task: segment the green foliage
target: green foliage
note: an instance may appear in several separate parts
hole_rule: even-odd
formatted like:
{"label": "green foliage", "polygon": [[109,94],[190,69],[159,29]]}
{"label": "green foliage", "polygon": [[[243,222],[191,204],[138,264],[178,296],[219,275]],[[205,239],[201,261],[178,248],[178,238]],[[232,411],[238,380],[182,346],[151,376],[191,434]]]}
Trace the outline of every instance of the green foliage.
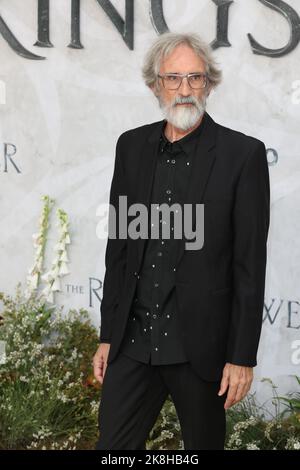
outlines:
{"label": "green foliage", "polygon": [[0,448],[12,449],[21,448],[50,448],[71,449],[96,439],[97,431],[97,418],[99,398],[99,389],[94,382],[92,374],[92,358],[97,348],[98,336],[96,329],[90,322],[88,312],[82,309],[78,312],[72,309],[64,317],[61,310],[49,305],[41,298],[24,299],[19,288],[15,300],[0,292],[0,298],[4,305],[4,310],[1,314],[0,339],[6,341],[6,362],[0,365]]}
{"label": "green foliage", "polygon": [[[82,308],[78,311],[71,309],[65,316],[59,308],[48,303],[41,297],[36,296],[24,299],[18,286],[15,299],[0,293],[3,309],[0,319],[0,340],[6,341],[6,361],[0,365],[0,449],[93,449],[98,435],[98,409],[101,396],[101,386],[95,382],[92,371],[92,359],[98,345],[98,332],[90,321],[88,312]],[[264,449],[300,449],[300,393],[296,391],[285,397],[276,396],[276,388],[272,383],[274,414],[269,411],[270,407],[258,404],[254,394],[248,396],[242,401],[227,411],[227,428],[226,449],[245,449],[249,450]],[[179,422],[173,402],[169,395],[150,434],[146,444],[147,450],[184,449]],[[300,385],[300,380],[297,376],[297,384]],[[284,405],[282,412],[279,405]]]}
{"label": "green foliage", "polygon": [[166,401],[154,426],[149,435],[149,439],[147,440],[146,445],[147,450],[177,450],[184,449],[181,435],[181,431],[175,407],[173,402],[170,396],[168,396]]}
{"label": "green foliage", "polygon": [[[299,392],[294,392],[290,394],[290,398],[277,396],[276,387],[268,378],[262,381],[269,381],[272,387],[272,403],[274,411],[272,414],[270,408],[263,404],[259,404],[256,399],[255,394],[250,394],[243,400],[227,411],[227,432],[226,449],[251,450],[300,450],[300,424],[299,401]],[[293,403],[293,407],[287,408],[286,405],[287,402]],[[296,378],[298,385],[300,384],[298,376]],[[281,411],[280,405],[285,406]]]}

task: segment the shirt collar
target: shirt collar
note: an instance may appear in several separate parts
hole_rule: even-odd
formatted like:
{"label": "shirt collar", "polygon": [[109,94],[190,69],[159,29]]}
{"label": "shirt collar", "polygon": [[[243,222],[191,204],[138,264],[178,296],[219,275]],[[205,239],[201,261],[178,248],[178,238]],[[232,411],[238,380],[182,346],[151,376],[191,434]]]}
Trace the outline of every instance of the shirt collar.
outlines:
{"label": "shirt collar", "polygon": [[161,147],[165,150],[172,154],[179,153],[183,151],[187,154],[191,151],[195,142],[200,135],[202,131],[204,122],[206,116],[205,112],[200,124],[191,132],[180,139],[173,142],[169,141],[164,132],[168,121],[164,119],[164,121],[161,133],[160,140]]}

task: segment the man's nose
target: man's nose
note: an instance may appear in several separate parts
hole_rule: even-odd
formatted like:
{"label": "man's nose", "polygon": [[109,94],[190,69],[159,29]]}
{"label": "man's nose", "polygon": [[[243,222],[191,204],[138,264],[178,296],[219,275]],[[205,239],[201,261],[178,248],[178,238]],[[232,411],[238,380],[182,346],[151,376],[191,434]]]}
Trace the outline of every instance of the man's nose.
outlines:
{"label": "man's nose", "polygon": [[185,76],[182,80],[181,84],[178,90],[182,95],[187,96],[191,94],[191,88],[188,82],[187,76],[186,78]]}

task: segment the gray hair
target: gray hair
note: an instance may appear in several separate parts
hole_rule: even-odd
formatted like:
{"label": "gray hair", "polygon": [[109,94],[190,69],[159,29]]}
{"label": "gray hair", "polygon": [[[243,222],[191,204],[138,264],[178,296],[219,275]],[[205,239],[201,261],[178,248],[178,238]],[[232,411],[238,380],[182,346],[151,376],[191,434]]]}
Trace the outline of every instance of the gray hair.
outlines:
{"label": "gray hair", "polygon": [[217,64],[212,54],[212,50],[210,46],[202,40],[200,36],[196,33],[185,33],[187,34],[167,32],[159,36],[154,42],[146,54],[142,70],[142,75],[146,86],[151,87],[157,84],[157,75],[159,72],[161,60],[165,58],[179,45],[184,44],[188,46],[205,62],[207,78],[211,88],[215,88],[221,81],[222,73],[220,69],[218,69]]}

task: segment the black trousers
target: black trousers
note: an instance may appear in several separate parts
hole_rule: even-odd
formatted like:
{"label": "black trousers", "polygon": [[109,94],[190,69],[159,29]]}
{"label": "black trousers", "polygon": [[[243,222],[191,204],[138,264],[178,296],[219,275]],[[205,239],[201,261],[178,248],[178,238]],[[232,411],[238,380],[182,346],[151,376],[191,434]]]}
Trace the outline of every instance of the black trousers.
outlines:
{"label": "black trousers", "polygon": [[224,406],[226,393],[221,397],[217,395],[221,382],[208,382],[200,378],[191,367],[189,362],[165,365],[152,365],[139,362],[119,352],[116,358],[107,366],[102,386],[101,396],[99,408],[99,437],[95,450],[139,450],[146,449],[145,444],[150,432],[155,424],[161,409],[168,395],[172,398],[179,420],[185,450],[224,450],[224,445],[226,424]]}

